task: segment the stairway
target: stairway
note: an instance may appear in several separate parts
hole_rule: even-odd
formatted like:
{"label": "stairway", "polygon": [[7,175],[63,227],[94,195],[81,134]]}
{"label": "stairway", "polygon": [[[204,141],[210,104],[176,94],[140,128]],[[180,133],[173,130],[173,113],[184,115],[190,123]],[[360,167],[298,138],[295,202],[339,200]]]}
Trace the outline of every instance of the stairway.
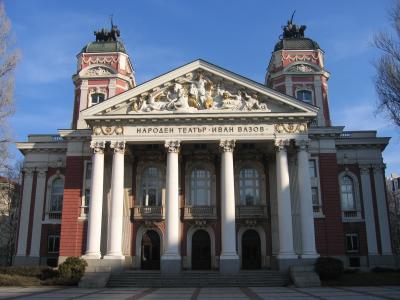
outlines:
{"label": "stairway", "polygon": [[276,271],[265,270],[241,271],[238,274],[232,275],[221,274],[217,271],[186,271],[176,274],[162,274],[158,271],[128,270],[119,273],[112,274],[108,282],[107,287],[150,287],[154,288],[169,287],[221,287],[260,286],[264,287],[271,286],[283,286],[289,284],[289,277]]}

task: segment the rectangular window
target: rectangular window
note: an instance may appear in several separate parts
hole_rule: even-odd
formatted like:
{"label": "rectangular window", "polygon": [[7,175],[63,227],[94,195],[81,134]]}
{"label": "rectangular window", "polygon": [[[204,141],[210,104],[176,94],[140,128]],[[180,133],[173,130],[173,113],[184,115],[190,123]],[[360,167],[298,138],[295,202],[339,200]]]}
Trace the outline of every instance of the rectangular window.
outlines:
{"label": "rectangular window", "polygon": [[58,233],[57,235],[53,234],[48,236],[48,243],[47,247],[48,253],[59,253],[59,247],[60,241]]}
{"label": "rectangular window", "polygon": [[312,202],[314,207],[319,207],[320,205],[319,201],[318,188],[316,187],[312,187]]}
{"label": "rectangular window", "polygon": [[350,233],[352,234],[346,234],[346,252],[350,253],[354,253],[359,251],[359,239],[358,234],[354,233]]}
{"label": "rectangular window", "polygon": [[310,160],[309,161],[309,169],[310,177],[317,177],[316,162],[316,160],[312,159]]}
{"label": "rectangular window", "polygon": [[86,164],[86,171],[85,178],[86,180],[90,180],[91,179],[92,171],[92,162],[88,161]]}

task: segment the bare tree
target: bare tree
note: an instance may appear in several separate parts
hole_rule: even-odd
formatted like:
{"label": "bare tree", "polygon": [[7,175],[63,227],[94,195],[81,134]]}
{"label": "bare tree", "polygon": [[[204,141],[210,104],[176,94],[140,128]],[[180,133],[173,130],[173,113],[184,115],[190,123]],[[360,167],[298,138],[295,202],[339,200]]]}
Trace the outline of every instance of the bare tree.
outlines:
{"label": "bare tree", "polygon": [[395,34],[394,36],[390,34],[382,32],[378,34],[374,37],[374,45],[383,52],[381,57],[376,61],[375,65],[377,73],[375,85],[379,98],[378,110],[386,113],[391,121],[396,125],[400,127],[400,1],[396,0],[393,10],[391,10],[390,17]]}
{"label": "bare tree", "polygon": [[11,265],[13,256],[15,253],[15,249],[17,234],[17,229],[19,214],[19,204],[21,188],[20,184],[21,170],[22,164],[18,163],[14,169],[9,169],[9,170],[6,176],[0,176],[0,265]]}
{"label": "bare tree", "polygon": [[9,154],[10,133],[9,132],[8,119],[14,112],[14,100],[13,96],[14,86],[14,71],[16,67],[19,55],[18,50],[15,49],[14,42],[11,32],[11,24],[6,14],[3,1],[0,0],[0,173],[7,173]]}

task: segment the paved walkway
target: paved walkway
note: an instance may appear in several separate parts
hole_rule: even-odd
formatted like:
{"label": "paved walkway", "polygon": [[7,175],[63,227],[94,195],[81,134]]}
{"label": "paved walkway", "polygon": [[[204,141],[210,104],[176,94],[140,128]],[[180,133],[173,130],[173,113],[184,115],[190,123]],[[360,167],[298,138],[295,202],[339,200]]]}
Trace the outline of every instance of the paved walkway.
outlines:
{"label": "paved walkway", "polygon": [[182,300],[207,299],[217,300],[218,299],[253,299],[257,300],[264,299],[336,299],[344,300],[351,299],[369,300],[376,299],[400,299],[400,286],[387,286],[385,287],[364,287],[312,288],[276,287],[234,288],[164,288],[160,289],[138,288],[115,288],[93,289],[65,288],[39,287],[20,288],[16,287],[6,287],[0,288],[0,299],[53,299],[57,300],[66,299],[91,299],[100,300],[104,299],[111,300],[162,299]]}

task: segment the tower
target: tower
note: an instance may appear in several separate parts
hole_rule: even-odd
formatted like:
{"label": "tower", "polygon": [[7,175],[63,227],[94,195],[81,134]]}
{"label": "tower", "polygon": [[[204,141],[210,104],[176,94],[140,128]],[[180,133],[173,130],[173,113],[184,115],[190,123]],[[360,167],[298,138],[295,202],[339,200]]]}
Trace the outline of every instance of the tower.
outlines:
{"label": "tower", "polygon": [[330,75],[324,66],[324,53],[317,42],[304,36],[306,25],[299,26],[293,23],[293,14],[291,20],[288,21],[286,26],[282,27],[283,33],[274,48],[267,70],[265,81],[267,86],[312,105],[319,107],[318,119],[311,125],[316,126],[331,126],[328,99],[328,80]]}
{"label": "tower", "polygon": [[80,116],[80,112],[89,107],[97,104],[126,91],[134,87],[136,83],[135,82],[134,70],[132,64],[123,44],[119,38],[120,32],[117,26],[111,23],[111,30],[103,29],[94,32],[96,40],[86,45],[77,56],[77,73],[72,77],[75,88],[75,95],[72,126],[73,129],[83,129],[88,127],[85,122]]}

